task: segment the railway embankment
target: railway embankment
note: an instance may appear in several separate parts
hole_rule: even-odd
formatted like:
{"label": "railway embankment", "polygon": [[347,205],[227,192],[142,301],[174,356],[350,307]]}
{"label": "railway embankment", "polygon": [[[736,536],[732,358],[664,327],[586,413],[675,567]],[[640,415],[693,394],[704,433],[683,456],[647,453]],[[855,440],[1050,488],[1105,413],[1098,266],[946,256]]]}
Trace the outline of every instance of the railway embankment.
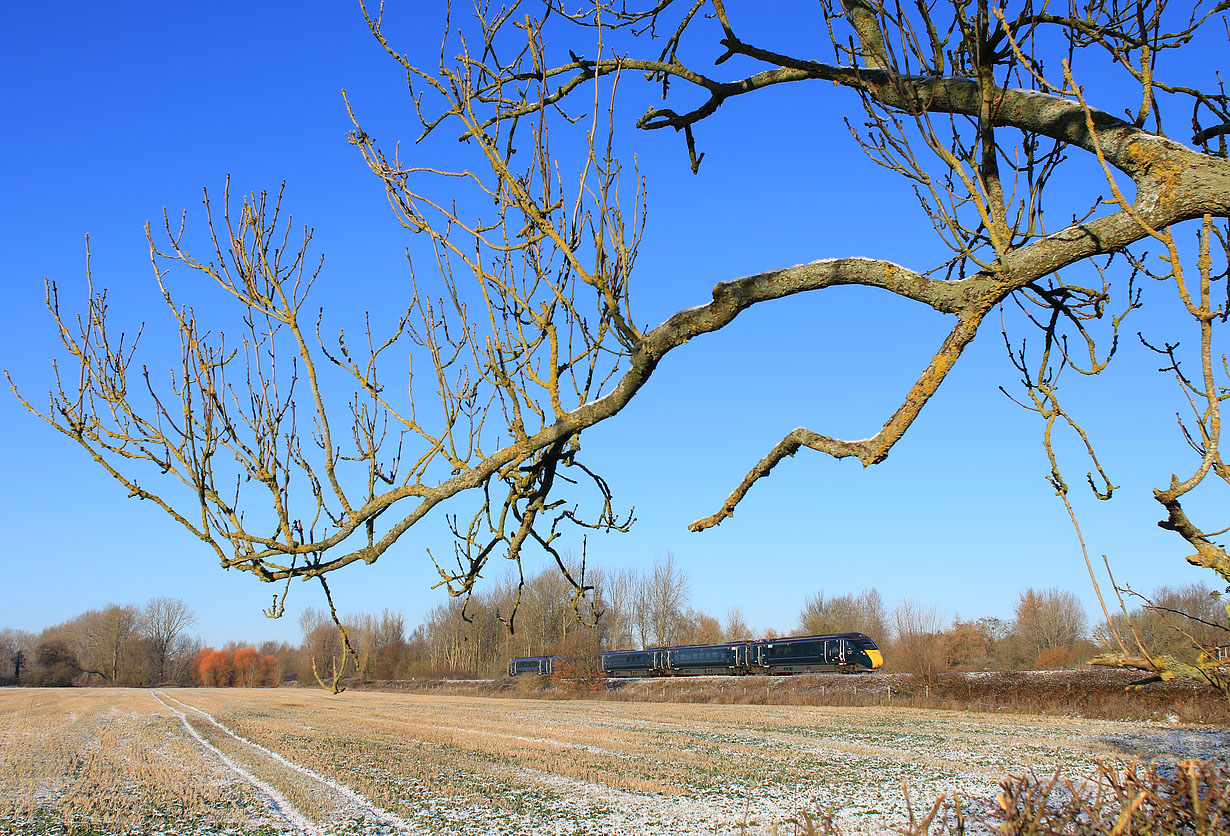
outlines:
{"label": "railway embankment", "polygon": [[410,680],[352,680],[348,686],[357,690],[548,699],[584,699],[647,702],[841,706],[889,706],[996,713],[1014,713],[1115,720],[1149,720],[1162,722],[1230,725],[1230,705],[1213,689],[1192,683],[1170,681],[1131,687],[1142,676],[1137,672],[1106,669],[1081,669],[1057,671],[990,671],[937,673],[927,677],[904,673],[820,674],[770,677],[760,676],[727,677],[713,676],[614,679],[582,686],[571,681],[533,676],[486,679],[427,678]]}

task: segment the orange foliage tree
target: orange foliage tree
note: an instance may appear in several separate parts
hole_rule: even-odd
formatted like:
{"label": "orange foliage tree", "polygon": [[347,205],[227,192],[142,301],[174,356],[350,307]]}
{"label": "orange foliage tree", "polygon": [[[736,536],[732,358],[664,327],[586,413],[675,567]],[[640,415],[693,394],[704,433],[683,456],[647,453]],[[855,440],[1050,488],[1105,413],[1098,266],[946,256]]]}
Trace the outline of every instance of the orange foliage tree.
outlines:
{"label": "orange foliage tree", "polygon": [[232,651],[207,649],[198,654],[199,661],[198,665],[199,677],[201,684],[207,687],[228,687],[234,685],[234,655]]}
{"label": "orange foliage tree", "polygon": [[212,648],[207,647],[200,650],[195,654],[191,663],[189,675],[192,683],[198,685],[204,684],[201,671],[202,665],[209,655],[214,652]]}
{"label": "orange foliage tree", "polygon": [[263,659],[254,648],[249,647],[236,650],[234,656],[234,684],[238,687],[254,687],[262,683],[263,665]]}
{"label": "orange foliage tree", "polygon": [[249,647],[234,650],[205,648],[196,655],[193,665],[196,681],[207,687],[276,687],[280,682],[280,664],[276,657],[269,655],[262,657],[256,649]]}
{"label": "orange foliage tree", "polygon": [[281,680],[281,664],[277,657],[272,655],[266,655],[263,660],[261,680],[259,684],[265,687],[279,687]]}

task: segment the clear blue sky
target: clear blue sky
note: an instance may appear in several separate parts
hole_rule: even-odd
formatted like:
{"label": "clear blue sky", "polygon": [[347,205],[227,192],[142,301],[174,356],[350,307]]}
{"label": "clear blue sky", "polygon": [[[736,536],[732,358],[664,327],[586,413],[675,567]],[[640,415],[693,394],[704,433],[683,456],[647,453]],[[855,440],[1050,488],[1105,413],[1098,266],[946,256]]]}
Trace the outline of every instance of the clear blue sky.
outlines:
{"label": "clear blue sky", "polygon": [[[869,292],[845,289],[769,305],[673,354],[625,413],[585,435],[586,453],[640,520],[631,534],[590,539],[589,560],[604,567],[644,566],[671,550],[692,578],[693,605],[718,616],[737,603],[754,626],[790,630],[807,595],[878,588],[889,607],[908,596],[962,617],[1009,616],[1019,591],[1028,586],[1069,588],[1098,621],[1092,592],[1067,515],[1046,484],[1039,423],[996,390],[1016,379],[993,321],[886,463],[870,469],[803,451],[754,488],[733,519],[704,534],[689,534],[686,523],[715,511],[751,465],[795,425],[853,439],[874,435],[950,325],[937,314]],[[229,173],[237,193],[288,184],[288,203],[297,220],[314,226],[328,266],[315,301],[358,326],[358,309],[384,306],[382,288],[404,290],[406,233],[391,219],[381,190],[344,136],[349,126],[339,91],[345,87],[383,145],[416,136],[400,74],[367,33],[357,6],[347,3],[17,4],[8,8],[0,48],[7,111],[0,213],[0,363],[35,401],[50,384],[57,339],[42,305],[44,276],[57,280],[68,308],[84,303],[84,234],[91,236],[95,285],[109,286],[114,313],[132,323],[158,312],[141,228],[166,208],[197,210],[203,185],[217,191]],[[698,133],[706,156],[699,178],[689,175],[680,136],[662,133],[632,136],[650,191],[650,229],[633,286],[638,320],[655,325],[680,308],[706,301],[714,282],[820,258],[855,255],[886,258],[923,271],[936,263],[929,229],[904,185],[868,163],[840,123],[858,105],[833,87],[771,93],[729,105]],[[150,505],[132,501],[76,448],[25,412],[7,392],[0,402],[3,461],[0,626],[37,630],[110,602],[139,604],[156,595],[182,597],[196,612],[206,641],[298,639],[297,611],[322,602],[316,587],[295,587],[286,618],[272,623],[259,614],[275,590],[246,574],[223,572],[206,549]],[[1100,506],[1075,491],[1093,554],[1108,553],[1120,578],[1146,590],[1162,583],[1212,582],[1182,562],[1183,543],[1155,526],[1160,513],[1149,492],[1190,461],[1172,424],[1178,395],[1132,338],[1115,368],[1100,380],[1068,382],[1071,408],[1085,416],[1122,496]],[[374,566],[355,565],[334,578],[343,611],[401,609],[413,623],[441,599],[424,548],[448,551],[448,533],[438,516],[420,526]],[[437,30],[427,25],[413,44],[429,61]],[[1129,330],[1167,325],[1160,306]],[[1085,464],[1070,458],[1069,481],[1078,487]]]}

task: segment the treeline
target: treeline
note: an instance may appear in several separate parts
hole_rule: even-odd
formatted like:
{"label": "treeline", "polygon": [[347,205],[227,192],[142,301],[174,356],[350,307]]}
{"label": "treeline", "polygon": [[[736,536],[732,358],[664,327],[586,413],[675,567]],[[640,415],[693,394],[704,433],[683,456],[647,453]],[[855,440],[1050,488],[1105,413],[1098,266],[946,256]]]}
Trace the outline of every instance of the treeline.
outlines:
{"label": "treeline", "polygon": [[1076,668],[1103,652],[1120,649],[1120,642],[1135,654],[1137,641],[1152,655],[1167,655],[1188,663],[1196,663],[1202,652],[1230,643],[1226,604],[1217,592],[1198,584],[1177,588],[1161,586],[1125,614],[1120,613],[1092,628],[1081,602],[1072,593],[1055,588],[1041,590],[1027,589],[1019,595],[1011,621],[988,616],[975,619],[947,618],[935,608],[906,600],[886,614],[875,589],[858,594],[829,597],[819,594],[808,600],[800,616],[798,628],[801,633],[825,633],[854,628],[877,638],[885,651],[885,669],[925,675],[945,671],[1013,670],[1050,670]]}
{"label": "treeline", "polygon": [[1148,652],[1195,662],[1200,650],[1230,642],[1225,604],[1216,592],[1199,585],[1159,589],[1125,615],[1092,626],[1077,596],[1056,588],[1021,592],[1011,619],[949,617],[936,609],[907,599],[888,610],[875,588],[838,596],[819,591],[806,600],[794,623],[783,630],[752,628],[737,606],[718,617],[695,609],[690,602],[689,579],[669,554],[649,569],[586,573],[593,593],[577,601],[573,587],[553,568],[519,582],[510,574],[467,601],[452,599],[435,607],[421,624],[408,629],[402,613],[356,614],[341,619],[355,656],[345,656],[338,629],[328,614],[310,607],[300,616],[301,643],[233,644],[214,650],[186,632],[196,619],[182,601],[158,597],[143,607],[113,605],[86,613],[37,634],[0,630],[0,684],[45,685],[152,685],[271,686],[287,680],[306,683],[335,674],[385,680],[425,677],[486,677],[502,675],[511,657],[549,655],[582,656],[608,650],[700,644],[791,635],[859,631],[874,637],[884,650],[885,670],[925,675],[948,670],[1060,669],[1078,667],[1100,652],[1140,641]]}
{"label": "treeline", "polygon": [[0,684],[56,687],[102,685],[137,687],[168,685],[249,686],[276,686],[283,680],[279,654],[292,652],[291,646],[265,642],[260,649],[235,645],[218,650],[204,646],[200,638],[187,633],[197,619],[182,599],[154,598],[143,607],[113,604],[99,610],[91,610],[37,634],[11,629],[0,630]]}
{"label": "treeline", "polygon": [[199,639],[186,633],[195,622],[195,616],[180,599],[154,598],[143,607],[113,604],[101,609],[88,611],[64,623],[45,629],[39,634],[9,629],[0,631],[0,662],[6,663],[0,673],[0,684],[19,684],[39,686],[93,685],[149,686],[163,684],[185,684],[191,681],[194,657],[203,648]]}
{"label": "treeline", "polygon": [[[593,627],[578,622],[567,583],[553,570],[528,580],[523,589],[512,636],[500,620],[517,599],[517,586],[508,580],[471,599],[464,617],[457,601],[437,607],[416,634],[404,667],[426,675],[489,676],[501,674],[512,656],[569,655],[591,652],[853,631],[871,635],[884,649],[885,670],[924,674],[946,671],[1065,669],[1079,667],[1099,653],[1118,648],[1119,637],[1132,650],[1137,636],[1149,653],[1195,662],[1201,650],[1230,643],[1225,601],[1206,586],[1161,587],[1109,623],[1092,623],[1076,595],[1059,589],[1028,589],[1020,593],[1011,619],[950,617],[936,608],[908,599],[888,609],[875,588],[845,595],[814,594],[806,600],[794,623],[783,630],[751,627],[738,607],[730,607],[722,618],[696,610],[690,603],[688,578],[669,555],[647,571],[629,570],[595,575],[593,601],[580,612],[594,621]],[[369,678],[385,678],[386,669],[370,666],[358,673]]]}

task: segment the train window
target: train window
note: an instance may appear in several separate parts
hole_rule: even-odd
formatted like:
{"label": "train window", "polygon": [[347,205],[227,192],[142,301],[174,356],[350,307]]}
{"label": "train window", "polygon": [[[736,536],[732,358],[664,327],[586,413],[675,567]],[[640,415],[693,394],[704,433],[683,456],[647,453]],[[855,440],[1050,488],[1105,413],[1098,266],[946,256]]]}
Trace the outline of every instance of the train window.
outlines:
{"label": "train window", "polygon": [[604,654],[604,665],[609,668],[635,667],[650,667],[652,663],[651,654],[646,652],[632,652],[628,653],[614,653]]}
{"label": "train window", "polygon": [[694,664],[705,663],[727,663],[730,653],[730,648],[695,648],[672,651],[672,660],[678,663]]}

